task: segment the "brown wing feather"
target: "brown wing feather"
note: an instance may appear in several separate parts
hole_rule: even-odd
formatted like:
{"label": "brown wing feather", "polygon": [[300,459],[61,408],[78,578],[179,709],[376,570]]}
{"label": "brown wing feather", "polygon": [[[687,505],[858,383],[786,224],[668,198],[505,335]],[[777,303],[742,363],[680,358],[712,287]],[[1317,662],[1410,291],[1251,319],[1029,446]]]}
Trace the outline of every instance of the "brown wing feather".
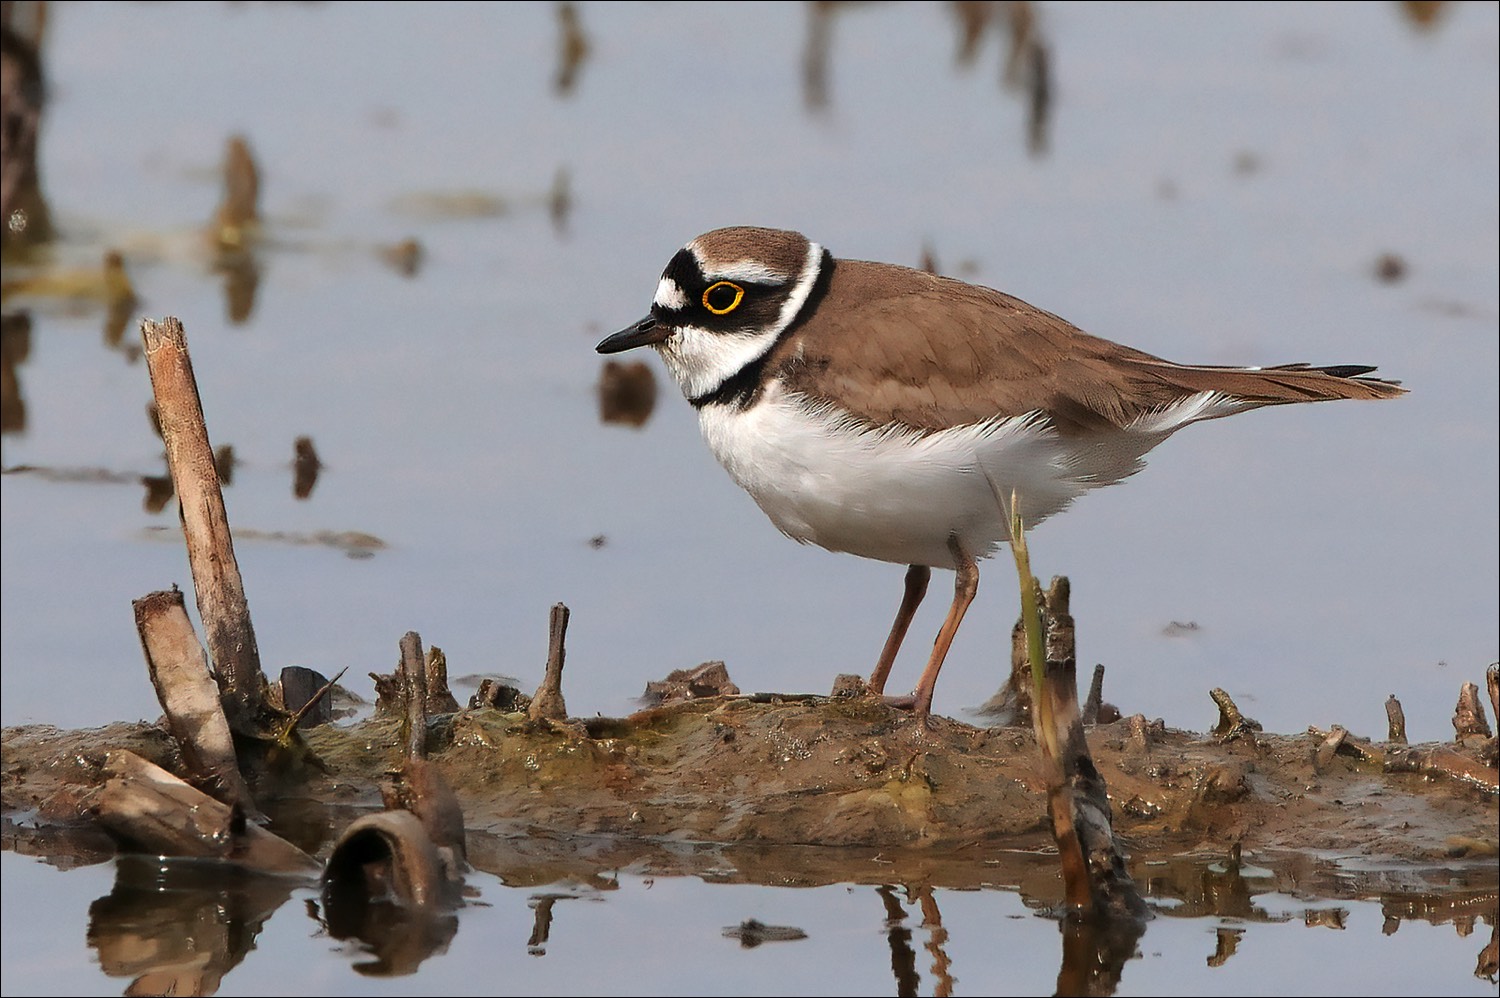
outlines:
{"label": "brown wing feather", "polygon": [[1373,369],[1353,366],[1318,368],[1299,365],[1260,369],[1180,365],[1088,334],[1059,317],[997,291],[892,265],[842,260],[838,262],[814,324],[802,326],[775,348],[768,363],[794,389],[815,398],[835,398],[856,416],[878,426],[893,420],[928,431],[1036,411],[1049,412],[1062,433],[1129,424],[1133,419],[1201,392],[1218,392],[1260,405],[1343,398],[1386,398],[1404,391],[1389,382],[1361,376]]}

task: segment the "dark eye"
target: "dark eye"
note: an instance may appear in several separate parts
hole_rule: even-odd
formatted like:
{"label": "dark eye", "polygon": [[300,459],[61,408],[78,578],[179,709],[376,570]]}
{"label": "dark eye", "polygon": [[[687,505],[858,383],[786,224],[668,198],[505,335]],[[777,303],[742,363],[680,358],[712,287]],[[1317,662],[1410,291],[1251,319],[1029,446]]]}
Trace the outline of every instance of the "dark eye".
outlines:
{"label": "dark eye", "polygon": [[715,315],[724,315],[735,309],[743,299],[744,289],[738,285],[727,281],[719,281],[709,286],[703,293],[702,302],[705,308]]}

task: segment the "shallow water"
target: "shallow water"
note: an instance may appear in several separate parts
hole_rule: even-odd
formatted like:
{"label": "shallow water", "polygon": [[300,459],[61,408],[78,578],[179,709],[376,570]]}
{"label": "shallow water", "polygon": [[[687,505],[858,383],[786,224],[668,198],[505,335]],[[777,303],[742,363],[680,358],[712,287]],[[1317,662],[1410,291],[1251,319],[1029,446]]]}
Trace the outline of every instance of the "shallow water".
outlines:
{"label": "shallow water", "polygon": [[[1053,78],[1044,149],[1029,148],[1025,92],[1001,86],[1004,32],[991,25],[971,66],[955,64],[957,31],[949,5],[840,6],[821,27],[804,5],[583,5],[588,50],[567,93],[557,86],[559,30],[552,5],[75,5],[54,6],[45,56],[53,91],[41,143],[44,190],[59,223],[58,265],[94,266],[107,246],[121,250],[146,315],[184,320],[213,441],[233,444],[242,462],[225,494],[264,663],[387,672],[406,629],[445,649],[454,675],[504,673],[534,686],[545,662],[547,607],[572,607],[565,690],[573,714],[627,713],[649,678],[718,657],[744,689],[825,692],[837,673],[868,671],[900,595],[901,570],[786,542],[715,465],[657,361],[658,404],[642,429],[599,424],[593,343],[644,312],[667,257],[696,233],[733,222],[796,227],[841,255],[916,264],[929,246],[941,271],[1001,287],[1099,334],[1181,361],[1373,363],[1412,390],[1398,402],[1288,408],[1192,428],[1155,451],[1146,472],[1039,527],[1031,542],[1036,570],[1071,575],[1082,658],[1108,666],[1107,699],[1177,726],[1206,729],[1216,717],[1206,691],[1222,686],[1272,731],[1338,724],[1379,737],[1388,693],[1401,698],[1413,740],[1446,739],[1457,690],[1496,656],[1500,511],[1497,7],[1447,4],[1425,28],[1400,5],[1037,6]],[[165,473],[144,409],[151,389],[133,342],[101,343],[99,307],[40,298],[18,380],[26,426],[3,437],[3,465],[50,468],[0,479],[0,720],[82,726],[158,715],[133,633],[130,599],[189,578],[171,507],[150,513],[130,477]],[[722,994],[762,987],[772,960],[780,987],[859,991],[890,982],[881,911],[869,888],[744,889],[801,911],[757,913],[731,889],[664,879],[558,915],[602,920],[585,945],[637,946],[628,963],[587,970],[659,991],[712,972]],[[60,967],[81,959],[83,904],[109,889],[105,869],[56,874],[6,854],[5,989],[30,990],[57,972],[20,932],[52,931]],[[249,315],[236,322],[198,235],[218,199],[216,165],[230,133],[245,133],[261,166],[266,238]],[[1412,934],[1380,939],[1358,901],[1344,933],[1252,927],[1242,953],[1275,948],[1258,970],[1299,989],[1368,972],[1372,992],[1394,987]],[[949,659],[934,709],[961,716],[1000,685],[1016,603],[1009,565],[995,560]],[[1030,967],[1020,933],[1057,931],[1001,891],[944,901],[973,906],[974,970],[956,972],[967,991],[1050,988],[1057,962]],[[1217,923],[1158,919],[1124,980],[1144,992],[1226,986],[1239,958],[1205,971]],[[465,987],[464,943],[518,930],[478,926],[488,916],[530,924],[523,898],[492,882],[444,957],[422,968],[431,991]],[[848,948],[789,942],[740,953],[718,928],[751,918],[848,926]],[[253,962],[317,937],[283,912],[223,991],[279,986]],[[684,933],[710,926],[712,941],[628,939],[666,891],[676,892]],[[338,949],[327,959],[289,990],[370,990]],[[558,991],[592,987],[559,943],[543,961],[518,961]],[[326,466],[307,500],[293,496],[293,439],[311,435]],[[388,545],[364,559],[286,536],[361,530]],[[11,915],[25,877],[48,892],[50,930]],[[411,236],[426,249],[416,277],[399,276],[376,250]],[[1469,987],[1473,939],[1427,981]],[[940,572],[913,632],[936,633],[947,577]],[[892,688],[914,681],[925,638],[913,637]],[[559,171],[566,171],[570,206],[559,223],[548,206]],[[977,966],[1003,950],[1037,977]],[[1401,281],[1375,278],[1381,253],[1407,261]],[[837,911],[846,894],[863,894],[864,924]],[[126,484],[70,480],[92,468],[128,478]],[[84,962],[85,991],[114,987]]]}
{"label": "shallow water", "polygon": [[[874,883],[809,883],[790,866],[784,882],[769,885],[724,881],[735,873],[729,862],[712,878],[654,875],[648,862],[626,870],[600,868],[594,877],[534,885],[510,884],[482,872],[468,878],[472,896],[431,952],[414,945],[378,956],[355,942],[334,939],[321,921],[318,893],[310,888],[232,885],[145,858],[58,873],[27,857],[4,853],[5,993],[113,994],[136,980],[211,981],[219,994],[656,994],[1033,994],[1054,992],[1066,964],[1060,929],[1016,884],[993,883],[969,889]],[[1493,984],[1473,974],[1479,952],[1490,939],[1482,891],[1467,891],[1453,908],[1398,887],[1337,900],[1280,889],[1268,870],[1246,867],[1244,881],[1229,882],[1218,865],[1198,862],[1155,880],[1148,865],[1136,871],[1156,913],[1134,958],[1125,965],[1116,994],[1288,994],[1309,991],[1380,995],[1493,993]],[[750,919],[803,931],[805,938],[746,945],[726,933]],[[57,932],[29,916],[26,898],[46,890],[51,908],[83,931]],[[1178,885],[1185,871],[1202,879],[1185,899]],[[1050,857],[1037,856],[1035,880],[1046,883]],[[221,977],[223,953],[233,951],[232,969]]]}

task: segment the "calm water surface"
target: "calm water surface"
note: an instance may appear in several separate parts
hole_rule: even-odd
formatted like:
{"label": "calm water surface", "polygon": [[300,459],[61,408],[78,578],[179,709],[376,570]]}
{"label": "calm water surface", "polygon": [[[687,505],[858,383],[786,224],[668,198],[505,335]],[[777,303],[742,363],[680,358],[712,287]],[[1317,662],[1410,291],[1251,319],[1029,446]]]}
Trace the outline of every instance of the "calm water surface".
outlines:
{"label": "calm water surface", "polygon": [[[591,884],[571,881],[521,889],[482,873],[469,878],[475,895],[415,976],[375,974],[376,958],[358,945],[333,939],[314,916],[317,893],[283,888],[262,911],[233,891],[175,892],[169,877],[154,878],[145,859],[58,873],[27,857],[3,853],[6,993],[117,994],[149,968],[158,967],[155,982],[204,979],[196,969],[213,963],[217,941],[253,937],[254,946],[225,977],[211,976],[219,994],[459,994],[700,995],[1047,994],[1057,987],[1063,950],[1058,922],[1038,915],[1008,884],[964,890],[861,884],[810,886],[735,884],[603,869]],[[1296,994],[1319,988],[1338,995],[1493,994],[1493,984],[1473,974],[1492,924],[1448,912],[1408,921],[1401,892],[1333,901],[1281,890],[1251,872],[1247,891],[1179,914],[1179,900],[1152,891],[1158,913],[1123,975],[1117,995]],[[807,938],[746,947],[723,932],[748,920],[802,929]],[[30,917],[27,899],[41,891],[70,932]],[[100,973],[101,953],[112,977]]]}
{"label": "calm water surface", "polygon": [[[669,255],[699,231],[737,222],[797,228],[839,255],[917,264],[927,248],[941,271],[1009,290],[1094,332],[1180,361],[1374,363],[1412,389],[1400,402],[1289,408],[1192,428],[1154,452],[1146,472],[1041,526],[1031,541],[1038,574],[1072,576],[1081,658],[1108,666],[1107,699],[1179,727],[1210,727],[1215,686],[1276,732],[1337,723],[1379,737],[1388,693],[1402,699],[1413,740],[1446,739],[1457,690],[1496,657],[1500,512],[1497,5],[1447,4],[1424,26],[1401,5],[1035,5],[1052,81],[1046,125],[1029,131],[1025,88],[1002,85],[1007,39],[998,19],[965,63],[949,4],[839,6],[823,21],[805,4],[580,4],[587,49],[571,79],[561,74],[559,17],[553,5],[55,5],[44,54],[52,90],[41,141],[44,189],[60,229],[54,267],[95,267],[106,247],[121,250],[145,315],[184,320],[214,443],[233,445],[241,461],[226,497],[265,664],[388,671],[406,629],[445,649],[455,675],[502,673],[534,686],[545,662],[547,607],[572,607],[565,691],[574,714],[629,712],[648,678],[718,657],[744,689],[825,692],[837,673],[868,671],[900,595],[901,569],[786,542],[712,461],[686,405],[654,359],[660,401],[643,427],[600,424],[594,342],[644,313]],[[97,305],[33,298],[29,352],[15,370],[25,420],[2,437],[4,475],[0,720],[79,726],[158,716],[133,630],[131,599],[189,578],[172,507],[152,512],[135,477],[165,473],[133,330],[109,344]],[[629,993],[860,993],[894,988],[887,919],[874,886],[780,889],[625,874],[610,894],[560,902],[546,957],[526,957],[531,894],[485,879],[446,955],[423,964],[420,986],[435,993],[491,989],[472,975],[501,952],[506,988]],[[1344,932],[1302,926],[1307,899],[1275,898],[1297,918],[1249,925],[1236,956],[1210,968],[1220,918],[1157,919],[1124,977],[1124,993],[1335,990],[1481,993],[1471,970],[1483,938],[1413,923],[1386,937],[1376,902],[1344,899]],[[111,892],[110,866],[60,873],[5,853],[4,990],[119,991],[84,943],[89,902]],[[942,895],[958,994],[1049,990],[1057,974],[1057,929],[1002,889]],[[412,982],[371,980],[292,903],[282,908],[220,993],[402,991]],[[245,134],[261,167],[266,234],[252,301],[231,310],[200,236],[218,198],[217,164],[229,134]],[[1016,601],[1009,565],[993,561],[950,658],[934,709],[963,717],[1001,682]],[[718,931],[749,917],[807,928],[813,940],[742,950]],[[293,440],[311,435],[326,466],[307,499],[293,495]],[[370,558],[292,539],[359,530],[386,543]],[[398,275],[377,250],[411,236],[426,250],[416,277]],[[948,576],[940,572],[913,632],[936,633]],[[914,683],[925,638],[913,638],[892,685]],[[1376,279],[1384,253],[1406,261],[1402,280]],[[568,209],[550,210],[562,175]]]}

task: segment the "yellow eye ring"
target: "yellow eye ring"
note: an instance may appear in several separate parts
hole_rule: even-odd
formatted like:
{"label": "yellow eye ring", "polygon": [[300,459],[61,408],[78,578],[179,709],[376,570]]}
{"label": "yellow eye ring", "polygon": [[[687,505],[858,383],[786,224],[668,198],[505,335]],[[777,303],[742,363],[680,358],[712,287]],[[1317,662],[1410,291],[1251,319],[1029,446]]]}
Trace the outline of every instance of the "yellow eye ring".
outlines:
{"label": "yellow eye ring", "polygon": [[[739,306],[744,296],[744,289],[738,285],[728,281],[720,281],[711,285],[703,292],[702,301],[704,308],[716,315],[723,315],[729,313]],[[718,297],[722,302],[723,294],[720,289],[731,289],[734,297],[728,304],[718,308],[710,301],[711,296]]]}

